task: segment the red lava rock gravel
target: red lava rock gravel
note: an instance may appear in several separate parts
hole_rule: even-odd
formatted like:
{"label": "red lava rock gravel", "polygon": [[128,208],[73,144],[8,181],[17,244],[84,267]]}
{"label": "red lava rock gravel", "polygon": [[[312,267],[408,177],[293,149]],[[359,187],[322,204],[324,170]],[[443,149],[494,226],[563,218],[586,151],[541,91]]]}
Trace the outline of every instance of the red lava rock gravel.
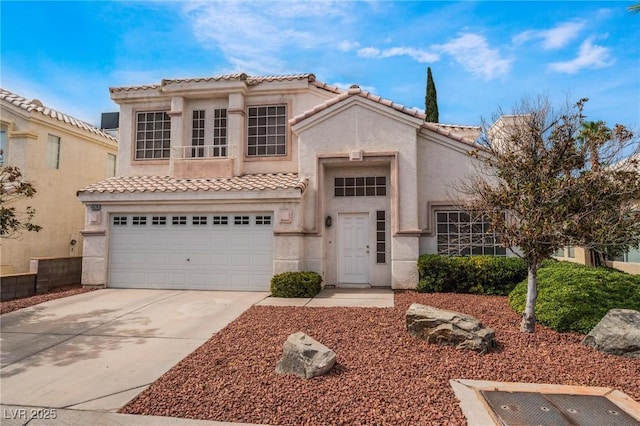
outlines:
{"label": "red lava rock gravel", "polygon": [[32,306],[51,300],[70,296],[94,290],[94,289],[83,288],[78,285],[74,285],[72,286],[64,286],[54,289],[47,293],[14,300],[2,302],[0,304],[0,314],[5,314],[13,311]]}
{"label": "red lava rock gravel", "polygon": [[[583,335],[571,333],[561,334],[540,326],[532,336],[519,332],[520,317],[509,308],[506,297],[400,292],[395,295],[396,308],[326,308],[254,306],[169,371],[120,411],[126,413],[277,425],[462,425],[466,423],[448,380],[458,378],[483,380],[611,387],[623,391],[636,400],[640,400],[640,361],[606,355],[579,344]],[[407,335],[404,313],[413,301],[477,316],[487,326],[495,329],[499,347],[497,351],[485,355],[428,344]],[[307,380],[293,376],[279,376],[273,371],[282,354],[282,346],[288,335],[302,330],[337,353],[337,364],[328,375]]]}

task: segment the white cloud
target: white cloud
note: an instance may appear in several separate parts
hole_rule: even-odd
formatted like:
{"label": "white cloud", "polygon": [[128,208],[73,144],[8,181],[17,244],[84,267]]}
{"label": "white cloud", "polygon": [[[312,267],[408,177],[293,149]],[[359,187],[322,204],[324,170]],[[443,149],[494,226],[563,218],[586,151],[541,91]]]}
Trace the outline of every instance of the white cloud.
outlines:
{"label": "white cloud", "polygon": [[582,43],[577,57],[569,61],[559,62],[555,62],[548,65],[550,70],[562,73],[574,74],[583,69],[594,69],[606,67],[612,65],[613,61],[610,57],[610,50],[605,47],[593,44],[593,38],[589,38]]}
{"label": "white cloud", "polygon": [[284,59],[287,53],[295,49],[312,49],[338,45],[339,41],[344,35],[330,30],[347,15],[346,10],[352,5],[342,2],[305,2],[301,1],[273,2],[242,2],[223,1],[219,2],[208,2],[188,3],[183,9],[196,37],[205,48],[219,49],[231,65],[238,71],[259,74],[283,73],[290,72]]}
{"label": "white cloud", "polygon": [[429,63],[438,61],[440,58],[438,54],[415,48],[407,47],[395,47],[383,50],[373,47],[366,47],[358,50],[357,52],[358,56],[366,58],[379,58],[381,59],[398,56],[407,56],[420,63]]}
{"label": "white cloud", "polygon": [[578,37],[579,33],[585,28],[586,23],[583,21],[573,21],[563,23],[546,30],[527,30],[515,36],[512,40],[514,44],[518,45],[531,40],[541,40],[542,47],[546,50],[552,50],[559,49],[566,46],[570,42]]}
{"label": "white cloud", "polygon": [[485,38],[475,34],[465,34],[446,42],[448,43],[432,46],[435,50],[449,55],[466,70],[476,77],[483,77],[486,79],[492,79],[507,74],[511,67],[512,60],[501,57],[499,50],[494,48],[490,48]]}
{"label": "white cloud", "polygon": [[347,52],[355,50],[359,48],[360,47],[360,43],[356,41],[344,40],[338,44],[338,50],[342,52]]}
{"label": "white cloud", "polygon": [[367,47],[359,49],[358,48],[357,54],[359,57],[368,58],[380,58],[381,53],[380,49],[379,49],[372,47]]}

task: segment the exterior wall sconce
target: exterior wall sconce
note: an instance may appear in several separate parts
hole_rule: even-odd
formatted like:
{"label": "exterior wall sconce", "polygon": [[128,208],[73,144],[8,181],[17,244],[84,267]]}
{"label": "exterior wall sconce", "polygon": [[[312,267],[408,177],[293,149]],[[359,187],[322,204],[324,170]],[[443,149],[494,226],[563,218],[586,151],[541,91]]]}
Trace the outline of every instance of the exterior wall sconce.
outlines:
{"label": "exterior wall sconce", "polygon": [[329,214],[325,219],[325,226],[327,227],[331,227],[332,225],[332,218]]}

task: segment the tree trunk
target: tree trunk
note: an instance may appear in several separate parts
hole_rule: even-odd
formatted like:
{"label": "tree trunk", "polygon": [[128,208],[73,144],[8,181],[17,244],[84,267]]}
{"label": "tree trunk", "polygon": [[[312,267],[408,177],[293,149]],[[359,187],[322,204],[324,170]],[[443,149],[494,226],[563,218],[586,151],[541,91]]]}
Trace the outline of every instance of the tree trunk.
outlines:
{"label": "tree trunk", "polygon": [[537,273],[538,265],[530,265],[528,269],[527,292],[526,303],[520,328],[522,332],[531,333],[535,333],[535,305],[537,297]]}

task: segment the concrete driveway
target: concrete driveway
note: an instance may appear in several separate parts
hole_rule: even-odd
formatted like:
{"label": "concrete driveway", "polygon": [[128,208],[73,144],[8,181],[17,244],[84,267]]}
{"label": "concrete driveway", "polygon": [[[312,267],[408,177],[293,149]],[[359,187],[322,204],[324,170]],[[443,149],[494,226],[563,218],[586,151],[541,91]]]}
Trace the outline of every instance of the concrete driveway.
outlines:
{"label": "concrete driveway", "polygon": [[52,301],[4,315],[1,319],[1,388],[0,403],[10,405],[35,406],[86,410],[113,411],[119,409],[159,377],[251,306],[268,296],[268,292],[241,292],[104,289]]}

